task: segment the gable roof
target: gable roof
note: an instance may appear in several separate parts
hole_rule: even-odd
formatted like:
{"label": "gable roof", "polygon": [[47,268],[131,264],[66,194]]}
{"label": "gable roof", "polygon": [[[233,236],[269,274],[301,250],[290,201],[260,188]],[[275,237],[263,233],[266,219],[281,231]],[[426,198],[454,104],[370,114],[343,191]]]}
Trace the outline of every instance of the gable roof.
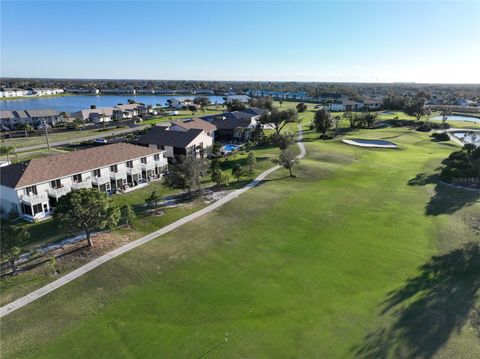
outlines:
{"label": "gable roof", "polygon": [[143,109],[146,108],[146,107],[140,104],[136,103],[132,104],[125,104],[114,106],[118,109],[125,111],[130,111],[139,109]]}
{"label": "gable roof", "polygon": [[195,138],[204,131],[201,129],[189,129],[186,131],[173,131],[161,126],[155,126],[139,139],[138,143],[147,145],[154,144],[154,145],[169,146],[180,148],[184,148],[188,146]]}
{"label": "gable roof", "polygon": [[254,115],[258,115],[260,116],[267,112],[269,112],[269,110],[261,108],[255,107],[251,108],[248,108],[242,111],[243,112],[248,113]]}
{"label": "gable roof", "polygon": [[206,121],[199,118],[192,118],[190,119],[183,119],[175,120],[170,123],[173,125],[175,125],[187,130],[190,129],[199,129],[203,130],[208,133],[217,130],[216,126]]}
{"label": "gable roof", "polygon": [[115,107],[103,107],[105,108],[87,109],[82,110],[72,113],[72,116],[76,117],[80,116],[83,120],[88,119],[92,116],[103,116],[101,115],[112,116],[115,109],[116,110],[121,111],[118,109],[113,108]]}
{"label": "gable roof", "polygon": [[34,159],[14,164],[0,168],[0,184],[12,188],[20,188],[76,174],[145,156],[161,152],[157,149],[155,149],[123,143],[117,143],[56,155]]}
{"label": "gable roof", "polygon": [[25,111],[29,116],[30,117],[55,117],[60,115],[60,113],[58,111],[54,110],[25,110]]}
{"label": "gable roof", "polygon": [[23,110],[5,111],[1,111],[1,119],[26,118],[49,117],[56,117],[61,116],[59,112],[55,110],[50,110],[46,109],[48,110]]}
{"label": "gable roof", "polygon": [[217,115],[211,115],[202,117],[203,120],[207,121],[216,126],[218,130],[232,130],[236,128],[245,128],[249,127],[252,123],[252,119],[254,115],[239,111],[233,112],[227,112]]}

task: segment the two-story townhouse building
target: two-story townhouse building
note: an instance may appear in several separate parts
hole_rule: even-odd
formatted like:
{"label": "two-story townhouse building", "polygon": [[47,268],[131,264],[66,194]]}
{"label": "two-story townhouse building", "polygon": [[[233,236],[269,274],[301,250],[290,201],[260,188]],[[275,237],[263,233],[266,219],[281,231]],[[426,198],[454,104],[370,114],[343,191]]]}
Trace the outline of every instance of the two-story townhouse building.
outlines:
{"label": "two-story townhouse building", "polygon": [[46,124],[51,126],[56,124],[62,120],[59,112],[55,110],[18,110],[14,111],[0,111],[0,119],[2,126],[8,128],[12,130],[19,126],[27,123],[35,127],[43,126]]}
{"label": "two-story townhouse building", "polygon": [[56,205],[59,198],[74,190],[82,188],[97,188],[104,192],[128,191],[146,184],[151,180],[161,178],[166,170],[168,164],[163,151],[156,148],[151,148],[122,143],[117,143],[58,155],[34,159],[13,164],[0,168],[0,206],[4,216],[13,210],[23,217],[28,220],[42,219],[49,216]]}
{"label": "two-story townhouse building", "polygon": [[192,118],[190,119],[182,119],[176,120],[171,122],[169,129],[173,131],[187,131],[190,129],[199,129],[203,130],[206,134],[212,138],[212,146],[213,140],[215,136],[216,126],[210,123],[199,118]]}
{"label": "two-story townhouse building", "polygon": [[139,144],[162,150],[165,150],[165,157],[172,159],[178,159],[187,156],[201,157],[206,154],[204,150],[210,148],[213,144],[213,138],[207,134],[204,130],[191,128],[185,131],[171,130],[167,127],[155,126],[139,139]]}

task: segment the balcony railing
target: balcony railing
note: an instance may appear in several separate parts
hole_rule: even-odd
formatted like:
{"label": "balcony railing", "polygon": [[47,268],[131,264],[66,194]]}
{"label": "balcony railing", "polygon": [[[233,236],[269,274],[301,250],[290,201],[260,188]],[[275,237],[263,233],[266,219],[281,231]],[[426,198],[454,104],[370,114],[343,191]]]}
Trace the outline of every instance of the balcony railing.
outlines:
{"label": "balcony railing", "polygon": [[85,180],[87,181],[77,182],[73,182],[71,186],[72,190],[84,189],[85,188],[91,188],[92,186],[92,182],[89,180]]}
{"label": "balcony railing", "polygon": [[146,163],[142,163],[141,166],[142,170],[146,171],[148,170],[152,170],[156,167],[155,166],[154,162],[150,162]]}
{"label": "balcony railing", "polygon": [[53,197],[58,198],[64,195],[65,195],[71,191],[71,187],[67,185],[58,188],[54,188],[48,189],[48,195]]}
{"label": "balcony railing", "polygon": [[108,176],[101,176],[95,177],[97,176],[93,176],[92,179],[92,183],[98,186],[103,184],[111,182],[110,181],[110,177]]}
{"label": "balcony railing", "polygon": [[43,193],[27,195],[25,194],[21,195],[21,200],[26,203],[32,205],[33,205],[44,202],[48,200],[48,197],[46,192],[41,192]]}
{"label": "balcony railing", "polygon": [[127,167],[126,170],[127,174],[134,175],[134,174],[138,174],[142,172],[142,170],[141,166],[137,165],[136,165],[132,167]]}
{"label": "balcony railing", "polygon": [[122,170],[123,171],[115,172],[110,172],[110,178],[116,180],[126,178],[126,171]]}

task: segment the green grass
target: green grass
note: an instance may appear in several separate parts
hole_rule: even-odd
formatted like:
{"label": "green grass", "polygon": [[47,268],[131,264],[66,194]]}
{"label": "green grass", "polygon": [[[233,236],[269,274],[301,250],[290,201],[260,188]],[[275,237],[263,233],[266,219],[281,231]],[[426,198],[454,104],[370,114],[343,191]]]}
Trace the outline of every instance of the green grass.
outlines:
{"label": "green grass", "polygon": [[[229,333],[229,341],[208,354],[209,358],[268,358],[407,357],[472,358],[480,356],[480,343],[467,317],[473,305],[478,305],[479,266],[468,267],[467,257],[447,254],[465,242],[479,240],[464,221],[480,212],[479,194],[430,183],[407,184],[420,173],[431,174],[455,147],[431,141],[426,134],[400,129],[354,131],[356,137],[391,138],[400,146],[400,150],[369,150],[346,145],[339,141],[317,141],[318,134],[308,133],[306,140],[308,155],[295,170],[297,179],[286,178],[286,170],[278,170],[264,183],[215,211],[100,267],[57,291],[2,319],[2,356],[6,358],[106,357],[179,358],[198,357],[223,341],[225,332]],[[435,272],[419,265],[435,265]],[[382,311],[390,303],[393,310]]]}
{"label": "green grass", "polygon": [[[91,136],[97,135],[101,135],[105,132],[105,136],[109,136],[114,131],[118,130],[114,127],[106,130],[101,129],[87,130],[89,129],[81,130],[75,130],[66,132],[54,133],[49,133],[49,141],[50,143],[62,141],[71,141],[71,143],[78,142],[78,139]],[[2,145],[9,146],[14,146],[15,148],[19,148],[31,146],[36,145],[46,145],[46,138],[44,134],[39,136],[30,136],[27,138],[23,137],[19,138],[7,138],[2,140]]]}

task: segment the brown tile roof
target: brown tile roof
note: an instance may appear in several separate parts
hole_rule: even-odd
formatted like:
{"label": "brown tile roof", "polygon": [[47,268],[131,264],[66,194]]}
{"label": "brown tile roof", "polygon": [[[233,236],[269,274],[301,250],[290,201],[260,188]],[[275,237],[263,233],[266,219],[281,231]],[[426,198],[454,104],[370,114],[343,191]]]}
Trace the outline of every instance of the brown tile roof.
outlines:
{"label": "brown tile roof", "polygon": [[161,152],[160,150],[151,148],[123,143],[117,143],[57,155],[34,159],[0,168],[0,184],[13,188],[19,188],[56,179],[99,168],[141,157]]}
{"label": "brown tile roof", "polygon": [[203,130],[208,133],[217,130],[216,126],[210,123],[199,118],[193,118],[191,119],[181,119],[173,121],[171,123],[187,130],[190,129],[199,129]]}

